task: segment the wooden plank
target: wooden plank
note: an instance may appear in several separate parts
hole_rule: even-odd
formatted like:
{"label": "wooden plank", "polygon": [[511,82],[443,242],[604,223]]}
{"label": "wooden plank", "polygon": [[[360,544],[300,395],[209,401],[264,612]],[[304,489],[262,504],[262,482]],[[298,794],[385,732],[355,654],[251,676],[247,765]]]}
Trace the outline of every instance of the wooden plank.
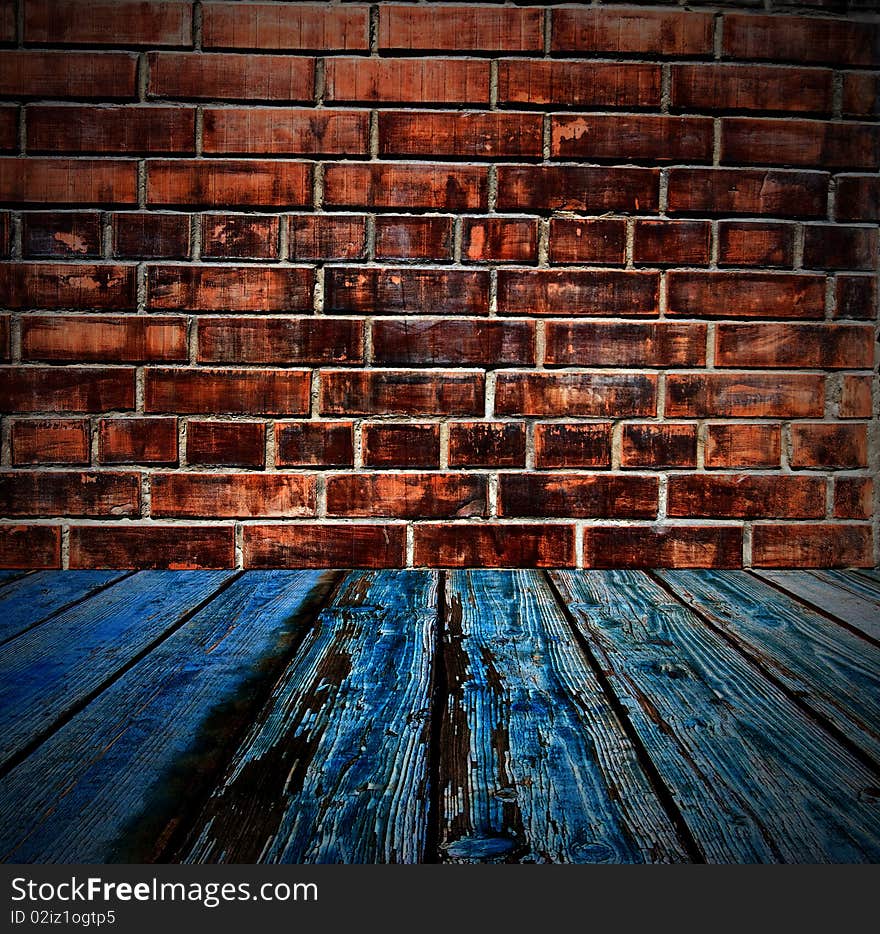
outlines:
{"label": "wooden plank", "polygon": [[191,841],[182,849],[182,862],[415,863],[423,858],[427,821],[431,680],[436,624],[436,574],[424,570],[350,573],[330,606],[321,613],[318,623],[275,688],[269,702],[241,744],[223,778],[195,824]]}
{"label": "wooden plank", "polygon": [[866,578],[871,581],[878,583],[880,583],[880,570],[876,569],[860,569],[855,572],[858,576]]}
{"label": "wooden plank", "polygon": [[657,768],[669,788],[694,837],[709,862],[876,862],[880,856],[880,819],[876,772],[866,768],[749,663],[744,657],[642,572],[611,571],[607,572],[553,572],[553,577]]}
{"label": "wooden plank", "polygon": [[449,574],[444,652],[449,691],[441,738],[441,851],[448,862],[627,863],[687,861],[687,854],[637,758],[637,754],[581,650],[544,577],[535,571],[475,571]]}
{"label": "wooden plank", "polygon": [[754,660],[800,698],[804,704],[823,717],[879,765],[880,761],[880,648],[874,645],[747,573],[723,572],[661,571],[657,572],[680,599],[726,632]]}
{"label": "wooden plank", "polygon": [[87,599],[95,593],[130,574],[130,572],[76,570],[72,571],[46,571],[33,573],[6,587],[0,593],[0,643],[7,641],[52,615],[60,612],[76,603]]}
{"label": "wooden plank", "polygon": [[11,759],[52,730],[54,725],[120,671],[128,663],[226,582],[235,571],[200,572],[143,571],[122,581],[0,647],[0,764],[5,768]]}
{"label": "wooden plank", "polygon": [[[156,859],[168,839],[203,799],[237,739],[266,695],[315,609],[313,603],[325,593],[336,574],[316,571],[258,571],[240,577],[96,698],[0,782],[0,854],[4,860],[20,862],[141,862]],[[174,586],[180,574],[166,580],[166,598]]]}
{"label": "wooden plank", "polygon": [[772,583],[798,598],[850,625],[876,640],[880,640],[880,612],[876,603],[838,586],[831,586],[827,580],[818,579],[811,571],[754,571],[757,576]]}
{"label": "wooden plank", "polygon": [[853,571],[843,570],[815,570],[811,572],[819,579],[826,581],[835,586],[852,593],[876,604],[880,613],[880,580],[873,580]]}
{"label": "wooden plank", "polygon": [[30,570],[16,570],[0,570],[0,588],[4,587],[8,584],[25,576],[32,573]]}

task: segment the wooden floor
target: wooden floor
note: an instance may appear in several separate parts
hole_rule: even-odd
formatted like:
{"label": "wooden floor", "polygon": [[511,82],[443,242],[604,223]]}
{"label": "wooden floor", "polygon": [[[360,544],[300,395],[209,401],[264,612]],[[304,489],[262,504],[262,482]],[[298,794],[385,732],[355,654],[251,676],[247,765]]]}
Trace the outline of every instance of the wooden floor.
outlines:
{"label": "wooden floor", "polygon": [[3,572],[0,584],[0,855],[7,862],[714,862],[880,862],[880,575],[876,572],[391,571],[139,572]]}

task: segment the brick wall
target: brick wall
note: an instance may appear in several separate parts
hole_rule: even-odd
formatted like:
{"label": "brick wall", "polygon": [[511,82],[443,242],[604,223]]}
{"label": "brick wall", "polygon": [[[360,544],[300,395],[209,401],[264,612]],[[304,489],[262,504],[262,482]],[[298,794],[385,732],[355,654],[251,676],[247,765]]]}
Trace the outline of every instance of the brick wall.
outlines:
{"label": "brick wall", "polygon": [[874,565],[877,555],[876,337],[880,143],[877,121],[880,26],[868,0],[726,5],[551,5],[150,0],[0,0],[0,336],[2,415],[0,562],[5,566],[705,566]]}

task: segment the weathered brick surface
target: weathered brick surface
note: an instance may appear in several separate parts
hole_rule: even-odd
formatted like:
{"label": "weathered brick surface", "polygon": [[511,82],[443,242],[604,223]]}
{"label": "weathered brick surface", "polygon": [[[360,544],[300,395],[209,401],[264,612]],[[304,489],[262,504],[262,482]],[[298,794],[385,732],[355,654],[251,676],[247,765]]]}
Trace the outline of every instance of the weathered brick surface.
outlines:
{"label": "weathered brick surface", "polygon": [[880,27],[867,0],[743,0],[739,3],[513,3],[230,0],[0,0],[0,532],[1,567],[758,567],[875,565],[880,554],[875,477],[880,466],[877,394],[880,227]]}

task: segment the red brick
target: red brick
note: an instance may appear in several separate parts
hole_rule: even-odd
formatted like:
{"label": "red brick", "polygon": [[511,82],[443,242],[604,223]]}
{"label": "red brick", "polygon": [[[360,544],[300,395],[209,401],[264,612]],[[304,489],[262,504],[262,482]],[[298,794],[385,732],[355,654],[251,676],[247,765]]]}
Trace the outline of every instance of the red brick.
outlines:
{"label": "red brick", "polygon": [[11,217],[9,212],[0,212],[0,257],[9,257],[11,250]]}
{"label": "red brick", "polygon": [[83,465],[89,463],[89,423],[83,419],[64,419],[40,420],[16,420],[12,423],[11,434],[12,461],[13,465],[33,464],[66,464]]}
{"label": "red brick", "polygon": [[742,222],[724,222],[719,225],[719,265],[738,266],[788,267],[794,264],[794,225],[778,223]]}
{"label": "red brick", "polygon": [[730,13],[724,15],[723,38],[723,54],[727,57],[742,59],[764,59],[802,63],[837,63],[847,65],[871,65],[876,63],[879,36],[877,25],[873,23],[803,17],[756,15]]}
{"label": "red brick", "polygon": [[611,423],[570,424],[566,423],[536,424],[534,430],[535,466],[539,468],[606,467],[611,466]]}
{"label": "red brick", "polygon": [[89,0],[88,4],[74,0],[26,0],[25,9],[24,40],[28,43],[51,43],[105,45],[187,46],[192,44],[192,3],[173,0]]}
{"label": "red brick", "polygon": [[495,413],[503,415],[550,416],[596,416],[601,417],[652,416],[656,415],[656,376],[632,373],[617,374],[580,372],[576,373],[520,373],[499,373],[496,386]]}
{"label": "red brick", "polygon": [[147,318],[143,316],[112,317],[108,316],[76,316],[59,315],[26,317],[22,321],[22,358],[26,360],[64,362],[98,362],[119,363],[187,361],[188,357],[186,319],[179,317],[163,317]]}
{"label": "red brick", "polygon": [[696,426],[692,424],[652,423],[624,424],[623,429],[621,452],[621,467],[627,468],[650,467],[695,467],[697,463],[697,435]]}
{"label": "red brick", "polygon": [[28,526],[3,524],[0,528],[0,568],[6,569],[17,568],[25,569],[60,568],[60,549],[61,531],[59,526],[39,525]]}
{"label": "red brick", "polygon": [[454,269],[438,269],[331,267],[325,272],[325,311],[332,313],[386,314],[390,313],[487,314],[489,309],[489,272]]}
{"label": "red brick", "polygon": [[822,217],[826,215],[828,174],[820,172],[775,170],[673,168],[669,170],[668,209],[671,213],[690,213],[764,215],[783,217]]}
{"label": "red brick", "polygon": [[418,566],[437,567],[519,567],[523,568],[546,567],[574,567],[576,562],[574,526],[570,524],[465,523],[439,524],[416,524],[415,534],[414,564]]}
{"label": "red brick", "polygon": [[863,424],[837,424],[833,423],[807,424],[802,423],[791,426],[792,445],[791,466],[797,468],[855,468],[867,466],[867,426]]}
{"label": "red brick", "polygon": [[874,566],[872,529],[868,525],[813,523],[788,524],[757,524],[753,530],[753,565],[757,567],[870,567]]}
{"label": "red brick", "polygon": [[182,159],[173,161],[151,160],[148,164],[147,201],[149,206],[183,205],[225,208],[244,207],[302,207],[312,204],[311,168],[307,163],[275,160],[193,160]]}
{"label": "red brick", "polygon": [[104,160],[49,158],[0,158],[0,202],[19,204],[130,205],[137,203],[137,163],[130,160]]}
{"label": "red brick", "polygon": [[249,318],[240,317],[204,318],[198,322],[198,363],[256,364],[337,364],[361,362],[363,355],[362,325],[359,321],[343,319],[313,318]]}
{"label": "red brick", "polygon": [[562,210],[595,213],[610,211],[651,211],[657,209],[659,194],[659,170],[651,168],[625,168],[590,166],[502,166],[498,167],[498,211],[549,211]]}
{"label": "red brick", "polygon": [[619,7],[608,9],[577,8],[561,7],[553,11],[553,25],[550,52],[585,52],[621,54],[628,53],[669,56],[699,56],[712,54],[713,23],[711,14],[691,11],[674,11]]}
{"label": "red brick", "polygon": [[875,117],[880,116],[880,74],[868,72],[850,72],[843,75],[843,98],[842,105],[843,113],[848,116]]}
{"label": "red brick", "polygon": [[311,312],[313,274],[311,269],[304,267],[286,267],[254,266],[234,267],[225,266],[152,266],[148,270],[149,308],[156,310],[182,310],[217,312]]}
{"label": "red brick", "polygon": [[653,273],[611,270],[500,270],[498,274],[498,314],[573,315],[656,315],[660,277]]}
{"label": "red brick", "polygon": [[814,120],[732,118],[722,119],[722,147],[721,160],[724,164],[813,166],[824,168],[860,168],[875,169],[880,167],[880,128],[870,124],[836,123]]}
{"label": "red brick", "polygon": [[125,52],[84,52],[5,49],[0,60],[0,94],[16,98],[61,98],[113,100],[135,98],[137,91],[136,82],[137,54]]}
{"label": "red brick", "polygon": [[314,59],[282,55],[258,55],[215,52],[209,55],[194,53],[151,52],[149,56],[149,74],[148,93],[153,97],[187,99],[310,102],[314,95]]}
{"label": "red brick", "polygon": [[22,254],[28,258],[98,258],[101,253],[101,220],[98,212],[78,213],[57,213],[35,212],[22,215]]}
{"label": "red brick", "polygon": [[658,514],[658,478],[607,475],[589,476],[522,473],[506,473],[499,476],[498,517],[515,517],[526,516],[568,518],[572,517],[653,518]]}
{"label": "red brick", "polygon": [[550,223],[549,254],[550,262],[559,264],[572,263],[608,263],[622,265],[625,259],[626,237],[626,225],[623,219],[598,219],[584,220],[565,218],[551,218]]}
{"label": "red brick", "polygon": [[834,507],[833,514],[835,518],[870,519],[873,511],[873,482],[871,478],[865,477],[840,477],[835,480],[834,489]]}
{"label": "red brick", "polygon": [[538,244],[538,228],[537,221],[533,219],[524,219],[490,217],[486,218],[464,218],[462,222],[462,261],[467,262],[537,262]]}
{"label": "red brick", "polygon": [[873,366],[874,352],[874,338],[873,327],[869,325],[808,324],[798,325],[762,323],[758,324],[719,324],[716,333],[715,361],[717,366],[754,367],[787,367],[833,369],[838,368],[869,368]]}
{"label": "red brick", "polygon": [[781,455],[781,436],[780,427],[776,425],[752,424],[709,424],[705,453],[705,467],[710,468],[750,468],[779,467]]}
{"label": "red brick", "polygon": [[405,528],[404,524],[362,525],[332,523],[323,521],[316,524],[246,525],[243,531],[244,566],[250,568],[314,568],[401,567],[405,565]]}
{"label": "red brick", "polygon": [[485,376],[481,371],[464,371],[448,373],[383,370],[379,371],[325,371],[321,373],[321,414],[347,416],[381,414],[466,416],[483,414],[484,406]]}
{"label": "red brick", "polygon": [[129,213],[112,215],[112,248],[114,256],[125,258],[142,259],[187,259],[190,255],[189,216],[181,214]]}
{"label": "red brick", "polygon": [[667,511],[670,516],[715,518],[720,517],[754,518],[759,517],[805,518],[821,518],[825,512],[825,484],[824,479],[791,475],[753,476],[747,474],[717,475],[710,476],[700,475],[673,476],[669,478]]}
{"label": "red brick", "polygon": [[798,112],[830,113],[832,106],[832,71],[828,69],[797,69],[772,66],[725,64],[685,64],[672,66],[671,101],[673,107],[691,111],[778,111],[786,114]]}
{"label": "red brick", "polygon": [[648,367],[698,366],[705,364],[706,326],[697,324],[622,322],[551,321],[546,325],[546,340],[545,363],[549,366],[625,366]]}
{"label": "red brick", "polygon": [[202,257],[211,259],[240,258],[274,259],[278,257],[279,247],[279,218],[228,214],[223,215],[209,214],[201,217]]}
{"label": "red brick", "polygon": [[842,379],[841,394],[839,404],[839,417],[844,418],[869,418],[872,414],[872,377],[868,375],[857,375],[845,374]]}
{"label": "red brick", "polygon": [[157,517],[196,518],[208,515],[219,517],[288,517],[313,515],[315,510],[315,478],[297,474],[263,473],[154,473],[151,478],[151,514]]}
{"label": "red brick", "polygon": [[521,52],[543,52],[543,10],[537,7],[527,8],[494,7],[390,5],[379,7],[379,49],[384,50],[419,50],[430,54],[438,50],[455,52],[476,51]]}
{"label": "red brick", "polygon": [[321,215],[292,216],[289,219],[288,250],[290,259],[294,261],[307,260],[362,259],[366,256],[365,238],[366,234],[366,217],[357,215]]}
{"label": "red brick", "polygon": [[478,113],[385,111],[379,113],[379,151],[382,156],[456,157],[479,159],[491,159],[540,158],[542,154],[542,118],[539,114],[491,112]]}
{"label": "red brick", "polygon": [[204,151],[208,154],[227,154],[356,155],[365,156],[369,154],[369,114],[365,111],[298,109],[275,107],[259,107],[237,108],[206,108],[204,112]]}
{"label": "red brick", "polygon": [[685,117],[646,115],[595,114],[591,115],[561,115],[551,117],[551,156],[565,159],[608,160],[619,162],[711,162],[713,145],[713,120],[708,117]]}
{"label": "red brick", "polygon": [[92,516],[119,517],[138,516],[140,508],[140,481],[137,473],[112,473],[60,471],[19,471],[0,473],[0,513],[5,516]]}
{"label": "red brick", "polygon": [[381,210],[388,209],[434,209],[455,211],[470,210],[486,210],[488,203],[487,169],[483,167],[435,164],[429,165],[406,165],[373,163],[329,165],[324,173],[324,205],[330,207],[349,207]]}
{"label": "red brick", "polygon": [[709,223],[704,221],[677,221],[640,219],[635,223],[633,250],[635,263],[655,265],[708,265],[711,257],[711,229]]}
{"label": "red brick", "polygon": [[16,22],[16,5],[14,0],[3,0],[0,4],[0,42],[7,43],[11,43],[15,41],[17,29]]}
{"label": "red brick", "polygon": [[413,468],[438,468],[440,463],[440,441],[439,424],[372,424],[363,426],[362,430],[363,462],[365,466]]}
{"label": "red brick", "polygon": [[707,373],[670,374],[667,378],[666,417],[737,417],[750,418],[775,417],[790,418],[820,416],[824,413],[824,378],[821,374],[775,373]]}
{"label": "red brick", "polygon": [[542,60],[513,60],[498,62],[498,99],[501,104],[530,105],[553,105],[565,107],[618,107],[625,108],[658,107],[660,103],[661,69],[659,65],[638,63],[554,61]]}
{"label": "red brick", "polygon": [[294,50],[318,50],[324,52],[368,49],[368,6],[357,5],[300,4],[213,2],[205,5],[203,12],[203,43],[206,48],[228,48]]}
{"label": "red brick", "polygon": [[275,429],[276,451],[276,464],[283,466],[306,467],[353,467],[353,427],[351,422],[311,422],[276,423]]}
{"label": "red brick", "polygon": [[70,106],[57,107],[31,105],[27,110],[27,145],[30,152],[69,153],[195,153],[195,109],[150,105],[108,107]]}
{"label": "red brick", "polygon": [[443,104],[489,104],[489,65],[487,61],[445,59],[393,59],[332,57],[325,60],[325,99],[332,102]]}
{"label": "red brick", "polygon": [[253,371],[237,369],[147,368],[146,373],[145,398],[145,412],[174,412],[184,414],[253,414],[275,415],[304,414],[309,411],[309,373],[303,370],[265,370]]}
{"label": "red brick", "polygon": [[807,225],[804,229],[804,251],[803,266],[817,268],[871,270],[876,269],[878,257],[878,232],[876,228],[827,225]]}
{"label": "red brick", "polygon": [[877,316],[878,293],[878,281],[876,275],[837,275],[835,279],[835,302],[834,315],[838,318],[873,319]]}
{"label": "red brick", "polygon": [[383,473],[336,475],[327,477],[327,513],[332,516],[357,516],[413,518],[431,517],[436,518],[478,516],[484,515],[486,510],[486,481],[480,475],[396,472],[391,474]]}
{"label": "red brick", "polygon": [[425,259],[448,260],[452,259],[452,219],[448,217],[418,217],[388,216],[376,218],[375,254],[377,259]]}
{"label": "red brick", "polygon": [[525,425],[508,422],[470,422],[468,423],[451,423],[449,430],[449,451],[448,460],[450,467],[470,468],[521,467],[525,466],[526,446]]}
{"label": "red brick", "polygon": [[443,366],[481,365],[487,367],[533,364],[535,359],[535,327],[532,322],[520,321],[431,319],[418,320],[408,319],[379,319],[372,323],[372,343],[374,360],[378,365]]}
{"label": "red brick", "polygon": [[668,314],[707,317],[764,317],[823,318],[825,311],[825,278],[821,275],[724,272],[671,272],[667,278]]}
{"label": "red brick", "polygon": [[159,568],[178,569],[231,568],[235,565],[234,530],[232,526],[163,525],[155,523],[137,525],[113,526],[86,525],[70,527],[70,568]]}
{"label": "red brick", "polygon": [[0,266],[0,306],[13,309],[59,309],[130,310],[136,306],[135,272],[134,267],[98,264],[13,263]]}
{"label": "red brick", "polygon": [[187,423],[186,440],[186,452],[187,462],[192,465],[210,465],[256,467],[262,468],[265,463],[265,424],[258,422],[237,421],[232,422],[191,420]]}
{"label": "red brick", "polygon": [[855,175],[838,177],[835,205],[836,219],[840,221],[857,221],[876,222],[880,221],[880,178],[876,175]]}
{"label": "red brick", "polygon": [[135,368],[28,367],[0,366],[0,395],[9,411],[22,412],[94,412],[133,408],[135,403]]}
{"label": "red brick", "polygon": [[177,422],[175,418],[161,418],[137,417],[128,418],[100,419],[99,431],[98,461],[102,464],[132,463],[145,464],[173,464],[177,462],[178,454]]}
{"label": "red brick", "polygon": [[657,567],[736,568],[742,566],[742,532],[739,527],[719,525],[715,526],[672,526],[590,527],[584,530],[584,555],[583,566],[587,568],[648,568]]}
{"label": "red brick", "polygon": [[9,152],[18,151],[18,128],[19,122],[18,107],[12,106],[0,106],[0,151]]}

